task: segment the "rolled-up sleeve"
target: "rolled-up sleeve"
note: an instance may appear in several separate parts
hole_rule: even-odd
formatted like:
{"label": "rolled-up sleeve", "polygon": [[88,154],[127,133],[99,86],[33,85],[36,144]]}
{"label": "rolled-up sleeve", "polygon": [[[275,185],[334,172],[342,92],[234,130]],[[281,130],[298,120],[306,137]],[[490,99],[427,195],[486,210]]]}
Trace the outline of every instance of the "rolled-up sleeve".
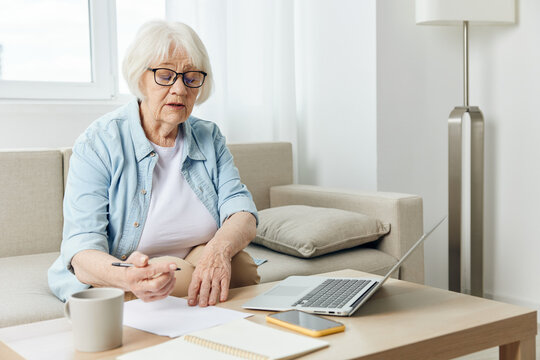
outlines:
{"label": "rolled-up sleeve", "polygon": [[64,217],[63,239],[61,247],[61,256],[63,264],[73,273],[71,261],[74,255],[83,250],[98,250],[109,253],[109,247],[107,230],[108,220],[108,208],[109,204],[108,193],[110,181],[110,174],[103,160],[89,144],[83,142],[75,145],[70,161],[70,165],[63,205]]}
{"label": "rolled-up sleeve", "polygon": [[217,166],[218,177],[217,186],[219,215],[220,217],[220,226],[229,217],[235,213],[240,212],[249,212],[254,216],[258,225],[258,217],[257,210],[250,193],[245,185],[241,181],[238,170],[234,163],[233,157],[225,143],[225,138],[218,130],[215,138],[215,142]]}

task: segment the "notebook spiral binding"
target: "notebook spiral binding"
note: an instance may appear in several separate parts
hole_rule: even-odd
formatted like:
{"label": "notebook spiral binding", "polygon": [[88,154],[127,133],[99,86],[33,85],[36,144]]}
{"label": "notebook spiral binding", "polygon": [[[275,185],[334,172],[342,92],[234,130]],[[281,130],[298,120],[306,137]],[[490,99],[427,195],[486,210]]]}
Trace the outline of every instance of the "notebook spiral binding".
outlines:
{"label": "notebook spiral binding", "polygon": [[200,338],[196,336],[190,335],[184,335],[184,340],[207,348],[224,353],[235,356],[250,360],[271,360],[269,357],[252,352],[244,350],[234,347],[222,344],[208,340]]}

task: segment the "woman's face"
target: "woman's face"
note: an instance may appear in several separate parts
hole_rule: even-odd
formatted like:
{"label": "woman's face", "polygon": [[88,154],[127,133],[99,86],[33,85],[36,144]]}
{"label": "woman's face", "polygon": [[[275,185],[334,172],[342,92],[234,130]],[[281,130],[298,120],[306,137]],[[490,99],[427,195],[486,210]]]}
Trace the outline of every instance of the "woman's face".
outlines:
{"label": "woman's face", "polygon": [[[143,119],[146,120],[160,122],[175,126],[186,121],[190,115],[199,92],[199,88],[190,88],[185,86],[180,75],[172,86],[164,86],[157,84],[154,80],[154,73],[146,70],[141,79],[140,89],[145,98],[141,104],[142,113],[144,117],[150,116],[154,119]],[[195,68],[191,63],[190,59],[184,51],[171,52],[166,60],[160,63],[153,63],[148,68],[166,68],[183,73],[187,71],[201,70]]]}

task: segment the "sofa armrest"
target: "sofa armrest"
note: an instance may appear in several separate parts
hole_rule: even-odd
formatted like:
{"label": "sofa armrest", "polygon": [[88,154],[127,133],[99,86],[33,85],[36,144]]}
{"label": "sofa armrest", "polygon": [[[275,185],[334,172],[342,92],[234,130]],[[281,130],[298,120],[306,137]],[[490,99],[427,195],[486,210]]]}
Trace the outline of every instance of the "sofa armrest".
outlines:
{"label": "sofa armrest", "polygon": [[[423,234],[423,219],[422,198],[415,195],[381,192],[360,192],[306,185],[285,185],[270,187],[270,207],[290,205],[302,205],[335,208],[362,213],[391,224],[391,229],[389,234],[383,237],[378,245],[378,249],[397,258],[403,256],[408,250]],[[424,283],[424,262],[423,247],[419,247],[404,263],[400,268],[399,279],[420,283]]]}

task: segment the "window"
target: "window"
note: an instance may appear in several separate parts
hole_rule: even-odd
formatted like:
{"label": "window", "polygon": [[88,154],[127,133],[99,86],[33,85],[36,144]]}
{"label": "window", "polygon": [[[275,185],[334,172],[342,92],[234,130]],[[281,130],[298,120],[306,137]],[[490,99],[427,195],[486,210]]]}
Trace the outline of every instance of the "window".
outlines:
{"label": "window", "polygon": [[115,1],[103,0],[0,0],[0,88],[0,99],[110,99],[116,95],[117,77],[115,30]]}

